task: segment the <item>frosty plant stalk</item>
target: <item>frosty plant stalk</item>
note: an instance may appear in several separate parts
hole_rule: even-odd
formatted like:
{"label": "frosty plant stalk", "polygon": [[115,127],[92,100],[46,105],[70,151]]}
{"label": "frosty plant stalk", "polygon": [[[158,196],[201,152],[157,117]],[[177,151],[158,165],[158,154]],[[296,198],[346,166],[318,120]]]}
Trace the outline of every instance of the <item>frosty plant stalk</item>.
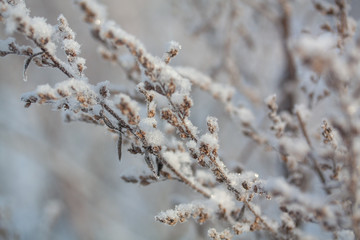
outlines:
{"label": "frosty plant stalk", "polygon": [[[91,85],[85,73],[85,59],[81,57],[81,45],[76,41],[75,34],[64,15],[59,15],[56,26],[48,24],[44,18],[31,16],[24,1],[0,0],[0,19],[7,35],[22,34],[28,41],[29,46],[21,46],[14,37],[0,40],[0,56],[4,57],[10,54],[25,57],[24,80],[28,79],[26,71],[33,62],[40,67],[54,68],[64,73],[64,80],[54,85],[40,85],[33,91],[24,94],[21,98],[27,108],[34,104],[50,104],[53,109],[64,112],[66,122],[77,121],[103,126],[117,137],[117,152],[120,161],[125,150],[142,160],[148,171],[141,176],[127,175],[122,176],[123,181],[146,186],[155,182],[176,180],[192,190],[198,195],[191,203],[182,203],[155,216],[155,220],[168,225],[175,225],[193,219],[199,224],[208,223],[208,237],[212,239],[231,239],[239,235],[269,239],[309,239],[320,235],[337,239],[360,239],[360,144],[359,98],[360,94],[360,47],[355,21],[348,14],[349,4],[344,0],[336,0],[332,3],[319,0],[311,1],[305,6],[297,1],[216,1],[209,3],[183,1],[195,11],[200,11],[204,17],[193,31],[195,35],[217,34],[223,52],[217,66],[206,75],[194,67],[181,66],[173,67],[170,60],[182,53],[179,42],[171,41],[162,57],[153,56],[138,39],[113,21],[108,19],[105,7],[95,0],[74,0],[90,29],[92,37],[100,43],[99,51],[105,60],[116,63],[134,85],[135,91],[115,86],[106,81]],[[272,23],[285,60],[277,83],[279,87],[271,94],[264,96],[255,87],[251,88],[243,82],[236,44],[241,38],[249,49],[255,48],[257,39],[256,30],[241,22],[241,18],[251,18],[254,13]],[[235,159],[225,159],[222,153],[220,120],[210,115],[201,121],[206,128],[202,129],[194,124],[192,108],[195,104],[192,89],[199,89],[217,101],[232,122],[234,129],[239,129],[239,138],[248,138],[248,145],[266,153],[265,160],[276,157],[277,164],[283,168],[277,176],[263,176],[248,167],[233,167]],[[293,27],[296,17],[292,10],[299,4],[310,14],[317,14],[321,20],[317,23],[317,31],[297,32]],[[321,119],[314,117],[314,111],[320,102],[323,106]],[[309,231],[308,225],[317,225],[318,232]],[[234,141],[231,148],[235,153],[239,147]],[[336,117],[329,114],[335,107],[337,112]],[[64,52],[63,58],[58,56],[59,50]],[[227,39],[221,39],[225,30]],[[224,21],[227,28],[219,27]],[[225,77],[230,81],[218,81]],[[268,84],[257,80],[259,84]],[[273,162],[269,161],[264,168]]]}

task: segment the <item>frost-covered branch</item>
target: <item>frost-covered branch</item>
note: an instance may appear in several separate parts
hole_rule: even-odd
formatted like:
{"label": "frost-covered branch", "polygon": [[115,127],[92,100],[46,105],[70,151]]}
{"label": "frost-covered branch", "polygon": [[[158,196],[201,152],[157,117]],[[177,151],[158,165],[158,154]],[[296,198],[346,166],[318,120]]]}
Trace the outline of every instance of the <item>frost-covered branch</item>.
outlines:
{"label": "frost-covered branch", "polygon": [[[65,122],[79,121],[105,127],[116,140],[117,157],[121,165],[131,157],[141,159],[145,170],[140,174],[125,174],[120,178],[129,183],[138,183],[143,186],[176,179],[200,198],[181,203],[192,196],[186,196],[169,209],[156,214],[155,220],[172,226],[193,219],[199,224],[206,223],[210,228],[206,234],[212,239],[230,239],[236,235],[256,233],[259,238],[298,239],[321,232],[325,237],[356,239],[360,238],[360,175],[359,126],[360,86],[359,81],[360,49],[354,20],[349,15],[349,3],[344,0],[337,0],[332,4],[318,0],[305,7],[296,1],[279,0],[273,3],[254,1],[216,1],[212,3],[190,2],[184,0],[183,5],[191,13],[198,12],[201,16],[190,30],[195,37],[202,36],[210,47],[208,54],[216,57],[203,62],[206,66],[185,67],[172,65],[172,59],[179,54],[187,54],[176,41],[171,41],[161,57],[155,56],[136,37],[108,18],[105,6],[95,0],[74,0],[84,14],[84,20],[90,27],[92,35],[101,45],[99,52],[104,59],[116,63],[135,86],[115,85],[105,81],[92,84],[85,74],[85,59],[81,57],[81,45],[75,39],[76,35],[63,14],[58,17],[55,26],[48,24],[44,18],[32,16],[24,1],[0,0],[0,20],[4,23],[6,35],[22,34],[30,46],[21,46],[13,36],[0,41],[0,56],[17,55],[25,57],[24,75],[32,62],[41,67],[58,68],[66,78],[52,86],[45,84],[21,96],[26,108],[36,104],[46,104],[63,113]],[[305,13],[317,15],[316,30],[298,30],[294,22],[300,16],[293,11],[300,5]],[[205,105],[212,111],[203,116],[195,111],[196,90],[192,91],[195,86],[207,93],[206,97],[219,102],[215,107]],[[255,150],[245,147],[243,152],[238,149],[247,140],[235,130],[234,125],[227,126],[225,112],[254,144],[262,147]],[[248,162],[235,160],[237,155],[247,155]],[[255,61],[256,69],[243,67],[247,62]],[[265,66],[260,66],[267,54],[272,56]],[[261,73],[271,67],[274,77],[266,77],[272,72]],[[274,41],[274,50],[267,45],[269,41]],[[266,27],[277,28],[274,35],[272,29],[265,31]],[[318,228],[316,233],[310,230],[315,224]],[[234,136],[224,136],[229,129]]]}

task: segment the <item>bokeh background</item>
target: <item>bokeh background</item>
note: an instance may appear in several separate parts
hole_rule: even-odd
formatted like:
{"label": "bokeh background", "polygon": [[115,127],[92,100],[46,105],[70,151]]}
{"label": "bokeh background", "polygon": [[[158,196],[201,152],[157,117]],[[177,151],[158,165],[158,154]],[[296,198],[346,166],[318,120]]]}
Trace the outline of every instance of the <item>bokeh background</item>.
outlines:
{"label": "bokeh background", "polygon": [[[189,222],[172,227],[155,222],[154,217],[159,211],[173,207],[175,203],[187,202],[200,197],[178,182],[161,182],[144,187],[123,182],[121,178],[122,174],[141,173],[146,169],[143,160],[132,157],[125,152],[121,163],[117,161],[116,142],[112,135],[104,128],[78,122],[64,123],[60,113],[52,110],[47,106],[34,105],[26,110],[20,98],[23,93],[34,90],[36,86],[47,83],[52,84],[65,80],[65,76],[55,69],[41,69],[32,64],[28,71],[28,82],[23,82],[22,77],[24,58],[17,56],[8,56],[0,60],[0,239],[182,239],[202,239],[209,225],[201,226]],[[222,38],[212,33],[202,34],[194,34],[194,30],[202,16],[189,1],[147,0],[103,0],[108,7],[109,17],[118,22],[124,29],[138,37],[153,55],[162,56],[169,40],[177,40],[182,46],[182,51],[171,64],[190,66],[210,74],[213,67],[217,64]],[[26,1],[32,16],[43,16],[52,24],[56,23],[57,16],[61,13],[65,15],[73,29],[77,34],[77,40],[82,46],[82,56],[88,60],[86,74],[92,83],[108,80],[115,84],[134,87],[127,79],[120,68],[103,60],[96,51],[98,43],[90,37],[88,26],[81,19],[80,11],[71,1],[39,0]],[[260,96],[265,97],[276,91],[276,84],[283,61],[279,40],[272,28],[262,21],[258,21],[249,30],[256,38],[257,48],[251,52],[243,50],[248,56],[239,59],[243,62],[245,71],[254,74],[261,84],[259,88]],[[241,133],[231,122],[221,105],[197,89],[193,90],[195,106],[192,111],[194,124],[205,130],[205,118],[210,114],[220,119],[222,154],[230,166],[236,165],[243,154],[253,155],[253,152],[246,152],[249,142],[243,139]],[[256,161],[247,162],[246,167],[265,176],[277,174],[277,158],[261,151],[255,157],[268,156],[267,164],[275,167],[265,168]],[[306,13],[311,3],[300,3],[295,24],[312,24],[316,17],[310,18]],[[360,17],[360,1],[352,0],[351,14],[357,21]],[[3,25],[0,25],[0,39],[6,38]],[[20,43],[26,43],[22,36],[16,35]]]}

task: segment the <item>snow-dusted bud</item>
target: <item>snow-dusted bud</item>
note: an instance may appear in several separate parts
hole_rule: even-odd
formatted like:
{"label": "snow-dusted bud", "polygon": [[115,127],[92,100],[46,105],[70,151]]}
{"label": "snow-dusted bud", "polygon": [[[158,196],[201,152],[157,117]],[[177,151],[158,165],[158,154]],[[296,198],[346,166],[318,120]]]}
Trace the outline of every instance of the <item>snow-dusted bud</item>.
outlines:
{"label": "snow-dusted bud", "polygon": [[165,108],[161,110],[161,118],[165,120],[170,124],[175,127],[179,126],[179,124],[178,120],[176,116],[173,112],[173,111],[168,108]]}
{"label": "snow-dusted bud", "polygon": [[200,139],[200,152],[206,155],[208,155],[212,153],[216,155],[219,147],[218,141],[217,137],[211,134],[207,133],[203,135],[202,135]]}
{"label": "snow-dusted bud", "polygon": [[208,116],[206,120],[207,122],[208,131],[212,134],[217,134],[219,130],[218,122],[217,118]]}
{"label": "snow-dusted bud", "polygon": [[172,58],[176,56],[181,48],[181,46],[178,42],[174,41],[170,41],[169,44],[167,52],[164,54],[163,59],[166,64],[168,64],[171,60]]}
{"label": "snow-dusted bud", "polygon": [[58,29],[60,36],[64,39],[73,39],[75,38],[75,34],[71,28],[70,28],[67,20],[62,13],[58,18]]}
{"label": "snow-dusted bud", "polygon": [[193,102],[191,98],[187,95],[181,94],[177,92],[175,92],[171,97],[171,99],[174,105],[178,107],[180,112],[186,117],[188,117],[190,114],[190,109],[193,105]]}
{"label": "snow-dusted bud", "polygon": [[237,223],[233,226],[233,230],[236,235],[241,235],[243,233],[249,232],[250,230],[250,224],[248,223]]}
{"label": "snow-dusted bud", "polygon": [[189,204],[181,204],[176,206],[175,209],[171,209],[163,212],[161,212],[156,216],[155,217],[156,220],[169,225],[174,225],[179,222],[181,223],[184,222],[191,217],[192,218],[196,220],[199,224],[202,224],[211,217],[209,210],[207,210],[203,204],[197,203],[191,203]]}
{"label": "snow-dusted bud", "polygon": [[106,17],[106,7],[105,9],[104,5],[100,4],[96,1],[90,0],[91,1],[85,0],[75,0],[75,3],[78,4],[85,14],[84,20],[89,23],[97,24],[97,25],[101,23]]}
{"label": "snow-dusted bud", "polygon": [[208,231],[208,236],[213,240],[231,240],[233,236],[232,235],[229,229],[226,229],[221,232],[217,232],[216,229],[212,228],[211,227]]}
{"label": "snow-dusted bud", "polygon": [[150,119],[151,118],[155,116],[156,112],[156,103],[153,101],[149,103],[148,102],[147,115]]}
{"label": "snow-dusted bud", "polygon": [[48,84],[39,86],[34,92],[27,93],[22,96],[22,101],[26,102],[26,107],[30,106],[30,104],[36,102],[40,104],[47,103],[52,105],[56,109],[63,109],[70,110],[76,113],[80,111],[87,112],[92,110],[94,106],[98,103],[97,100],[98,95],[94,92],[94,87],[83,81],[74,79],[71,79],[64,81],[57,84],[53,87],[49,86]]}
{"label": "snow-dusted bud", "polygon": [[278,106],[276,102],[276,96],[275,94],[273,95],[268,96],[265,100],[265,102],[267,106],[271,111],[272,112],[277,112],[278,108]]}
{"label": "snow-dusted bud", "polygon": [[276,102],[276,95],[271,95],[265,99],[265,102],[270,111],[268,114],[269,117],[272,122],[271,130],[274,130],[276,133],[276,137],[279,138],[283,135],[286,126],[286,122],[284,122],[278,114],[277,112],[278,108],[278,106]]}
{"label": "snow-dusted bud", "polygon": [[128,121],[129,124],[134,125],[138,124],[140,120],[139,112],[139,108],[137,102],[133,101],[128,95],[123,94],[119,94],[115,96],[115,100],[116,106],[122,113],[124,115],[127,117]]}
{"label": "snow-dusted bud", "polygon": [[62,41],[61,40],[62,47],[67,57],[68,62],[73,69],[74,72],[78,72],[81,75],[86,68],[85,63],[85,59],[78,56],[81,52],[80,48],[80,44],[76,41],[75,40],[75,34],[71,28],[70,28],[68,23],[65,17],[61,14],[58,18],[58,34]]}
{"label": "snow-dusted bud", "polygon": [[110,95],[110,93],[108,87],[109,82],[107,81],[103,82],[101,82],[97,84],[95,88],[96,88],[96,92],[100,94],[100,96],[104,99],[109,97]]}
{"label": "snow-dusted bud", "polygon": [[139,125],[141,129],[141,134],[146,140],[148,144],[152,146],[154,151],[160,151],[161,147],[163,144],[165,140],[163,133],[159,130],[157,128],[157,122],[155,118],[143,118],[139,123]]}

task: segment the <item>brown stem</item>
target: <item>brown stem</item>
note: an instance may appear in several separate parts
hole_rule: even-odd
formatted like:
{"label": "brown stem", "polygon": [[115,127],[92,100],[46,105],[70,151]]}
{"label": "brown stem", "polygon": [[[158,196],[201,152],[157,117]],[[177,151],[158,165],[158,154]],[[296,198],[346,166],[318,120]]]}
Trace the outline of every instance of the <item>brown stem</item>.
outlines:
{"label": "brown stem", "polygon": [[[330,194],[331,192],[326,183],[326,179],[321,169],[317,160],[313,154],[309,152],[308,156],[312,161],[313,163],[315,172],[317,173],[322,183],[327,194]],[[305,124],[299,112],[296,112],[296,115],[300,124],[300,128],[305,138],[307,143],[311,150],[313,150],[313,146],[312,145],[308,134],[306,129]]]}
{"label": "brown stem", "polygon": [[299,112],[297,110],[296,115],[300,124],[300,127],[303,134],[307,142],[308,146],[312,149],[312,145],[309,137],[305,127],[305,124]]}
{"label": "brown stem", "polygon": [[261,223],[265,226],[266,229],[270,231],[273,235],[277,237],[278,234],[277,233],[273,228],[269,226],[267,222],[259,215],[256,212],[249,203],[245,200],[244,203],[245,206],[253,213],[255,217],[259,219]]}
{"label": "brown stem", "polygon": [[166,166],[177,176],[181,179],[183,183],[184,183],[193,189],[197,192],[201,194],[206,198],[211,198],[211,195],[191,182],[184,176],[179,172],[170,164],[162,158],[160,158],[161,160],[164,164]]}
{"label": "brown stem", "polygon": [[259,219],[266,229],[270,231],[274,236],[277,236],[277,232],[271,227],[270,227],[262,217],[255,212],[255,211],[250,205],[246,198],[244,198],[240,196],[241,194],[238,190],[231,185],[231,181],[230,180],[227,176],[225,172],[221,169],[216,160],[216,157],[212,156],[209,153],[208,156],[213,164],[214,164],[216,170],[219,171],[220,174],[222,178],[227,186],[228,190],[234,193],[237,200],[243,202],[247,207],[254,215],[255,217]]}
{"label": "brown stem", "polygon": [[66,69],[64,66],[62,66],[56,57],[50,54],[46,48],[38,44],[37,44],[46,55],[50,58],[54,65],[54,67],[58,68],[61,71],[70,78],[74,78],[74,75],[72,74],[68,71]]}
{"label": "brown stem", "polygon": [[[158,153],[151,153],[153,154],[160,159],[162,163],[166,166],[180,179],[181,179],[184,184],[188,185],[188,186],[204,196],[204,197],[209,198],[212,196],[204,190],[194,184],[178,171],[168,162]],[[119,121],[120,125],[121,125],[130,131],[137,139],[141,140],[144,148],[147,149],[150,147],[146,142],[144,139],[140,139],[138,135],[136,135],[133,129],[121,119],[121,117],[112,110],[107,104],[103,103],[100,104],[113,116],[113,117]]]}
{"label": "brown stem", "polygon": [[355,239],[360,239],[360,230],[359,226],[360,222],[360,218],[355,214],[358,208],[359,201],[358,194],[359,182],[360,176],[360,172],[359,167],[357,161],[358,155],[355,151],[354,146],[354,138],[358,135],[357,130],[356,132],[357,127],[352,119],[352,117],[348,110],[349,108],[348,102],[343,94],[344,93],[339,92],[340,96],[340,102],[342,111],[346,118],[347,126],[347,130],[343,129],[340,132],[344,140],[346,146],[348,150],[348,155],[347,164],[349,169],[350,177],[349,181],[346,184],[349,192],[350,198],[352,205],[352,213],[351,211],[352,219],[352,224],[355,236]]}
{"label": "brown stem", "polygon": [[282,79],[280,83],[281,90],[283,94],[279,107],[280,110],[286,110],[290,113],[295,103],[296,98],[295,93],[295,88],[290,86],[291,91],[288,86],[296,82],[296,68],[294,59],[291,51],[288,45],[288,41],[290,37],[291,33],[290,19],[291,17],[290,12],[290,8],[289,3],[285,0],[278,0],[280,8],[282,12],[282,15],[279,20],[279,24],[282,37],[282,43],[286,61],[285,71],[283,75]]}

